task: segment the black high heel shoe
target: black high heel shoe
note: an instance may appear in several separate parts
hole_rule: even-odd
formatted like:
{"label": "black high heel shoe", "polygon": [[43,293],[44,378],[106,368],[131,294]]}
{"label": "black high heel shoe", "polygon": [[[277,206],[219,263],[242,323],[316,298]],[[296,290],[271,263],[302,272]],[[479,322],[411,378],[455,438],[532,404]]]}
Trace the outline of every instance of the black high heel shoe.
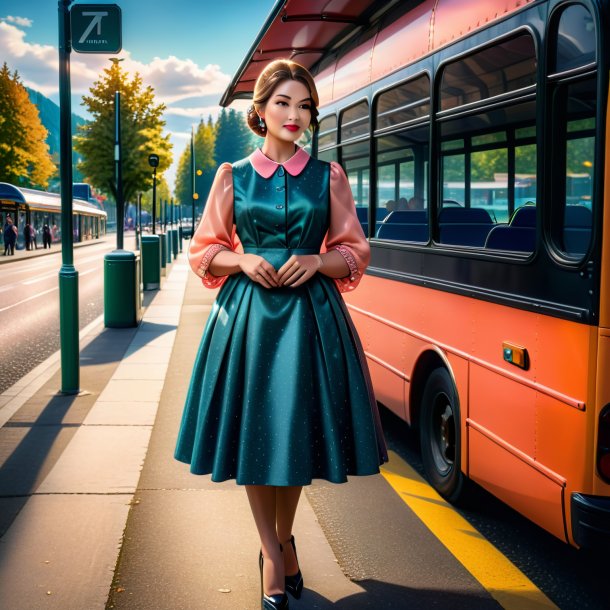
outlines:
{"label": "black high heel shoe", "polygon": [[[268,595],[264,594],[263,583],[263,566],[264,558],[263,558],[262,549],[259,554],[259,564],[261,583],[261,593],[262,597],[261,606],[261,610],[289,610],[288,596],[284,593],[273,595]],[[280,545],[280,550],[283,550],[281,544]]]}
{"label": "black high heel shoe", "polygon": [[[285,577],[285,586],[286,592],[290,593],[295,599],[299,599],[301,596],[304,583],[303,579],[302,574],[299,566],[297,573],[293,575],[288,576],[287,574]],[[293,548],[293,549],[298,566],[298,558],[296,550],[294,536],[291,536],[290,542]]]}

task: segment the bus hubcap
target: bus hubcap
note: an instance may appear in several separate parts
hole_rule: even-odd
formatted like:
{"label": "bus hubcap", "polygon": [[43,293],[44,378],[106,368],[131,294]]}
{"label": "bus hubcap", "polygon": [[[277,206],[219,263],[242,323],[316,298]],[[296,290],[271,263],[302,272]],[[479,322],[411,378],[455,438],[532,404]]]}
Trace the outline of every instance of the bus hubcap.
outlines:
{"label": "bus hubcap", "polygon": [[455,422],[453,410],[450,402],[447,396],[443,394],[437,397],[435,412],[434,439],[432,450],[436,467],[440,474],[445,475],[452,469],[455,457]]}

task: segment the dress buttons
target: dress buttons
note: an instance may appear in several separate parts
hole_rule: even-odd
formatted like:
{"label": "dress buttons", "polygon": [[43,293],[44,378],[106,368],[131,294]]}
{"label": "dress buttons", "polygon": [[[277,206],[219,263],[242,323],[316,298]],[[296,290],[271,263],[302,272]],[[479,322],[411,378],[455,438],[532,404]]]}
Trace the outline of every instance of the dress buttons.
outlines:
{"label": "dress buttons", "polygon": [[279,192],[281,192],[285,190],[285,187],[283,186],[278,186],[277,188],[276,186],[276,191]]}
{"label": "dress buttons", "polygon": [[280,166],[277,172],[277,174],[279,177],[283,177],[285,175],[285,171],[283,167],[284,166]]}
{"label": "dress buttons", "polygon": [[275,206],[277,210],[278,209],[283,209],[284,207],[284,205],[279,204]]}

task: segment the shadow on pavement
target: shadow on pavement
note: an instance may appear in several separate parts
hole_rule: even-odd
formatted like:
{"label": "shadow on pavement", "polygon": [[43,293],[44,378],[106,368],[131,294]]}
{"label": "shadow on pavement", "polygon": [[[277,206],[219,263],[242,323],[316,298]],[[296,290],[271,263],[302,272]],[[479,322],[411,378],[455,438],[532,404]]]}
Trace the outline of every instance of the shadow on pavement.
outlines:
{"label": "shadow on pavement", "polygon": [[[498,609],[502,607],[494,600],[483,592],[479,594],[464,592],[443,590],[442,574],[439,574],[439,588],[435,590],[423,588],[413,588],[375,580],[356,581],[357,586],[362,587],[365,591],[342,599],[334,603],[319,595],[314,591],[304,590],[302,598],[297,601],[290,599],[290,606],[296,610],[300,608],[311,610],[324,610],[328,609],[341,610],[418,610],[432,608],[449,608],[453,610],[492,609]],[[409,570],[407,565],[404,570]]]}
{"label": "shadow on pavement", "polygon": [[[4,535],[27,501],[50,471],[82,423],[124,356],[138,328],[122,329],[105,329],[80,352],[80,381],[81,393],[77,395],[62,395],[57,393],[61,384],[58,372],[33,397],[28,400],[0,430],[0,537]],[[144,322],[140,328],[147,324],[153,332],[149,335],[151,340],[166,332],[175,330],[175,325],[153,324]],[[135,351],[145,346],[145,342],[136,344]]]}

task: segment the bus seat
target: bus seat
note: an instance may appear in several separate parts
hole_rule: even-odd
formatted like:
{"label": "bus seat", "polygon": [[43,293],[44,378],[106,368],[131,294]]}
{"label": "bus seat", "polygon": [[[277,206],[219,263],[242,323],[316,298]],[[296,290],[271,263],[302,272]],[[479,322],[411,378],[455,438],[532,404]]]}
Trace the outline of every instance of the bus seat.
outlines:
{"label": "bus seat", "polygon": [[486,248],[493,249],[524,252],[533,252],[535,245],[536,234],[535,228],[529,227],[514,227],[504,224],[498,224],[491,229],[485,243]]}
{"label": "bus seat", "polygon": [[428,225],[427,212],[424,210],[401,210],[394,211],[381,223],[379,223],[377,230],[377,237],[384,239],[388,239],[405,241],[428,242]]}
{"label": "bus seat", "polygon": [[509,223],[511,227],[526,227],[535,229],[536,225],[536,206],[532,205],[523,205],[514,211]]}
{"label": "bus seat", "polygon": [[590,244],[592,228],[592,213],[587,207],[580,205],[569,205],[565,207],[564,228],[564,242],[565,250],[568,254],[581,255],[585,253],[588,249]]}
{"label": "bus seat", "polygon": [[474,246],[483,246],[485,242],[493,222],[487,210],[480,208],[447,207],[442,209],[439,215],[440,242],[446,244]]}
{"label": "bus seat", "polygon": [[356,212],[358,219],[361,223],[366,222],[368,222],[368,207],[364,206],[356,206]]}
{"label": "bus seat", "polygon": [[427,223],[427,212],[424,210],[398,210],[392,212],[385,218],[384,222],[389,223],[418,224],[423,223]]}
{"label": "bus seat", "polygon": [[356,206],[356,213],[359,221],[362,227],[364,233],[368,238],[368,207],[364,206]]}
{"label": "bus seat", "polygon": [[505,250],[519,252],[533,252],[535,248],[536,234],[536,206],[525,205],[517,209],[513,214],[509,224],[499,224],[493,227],[486,239],[485,247],[491,249]]}

